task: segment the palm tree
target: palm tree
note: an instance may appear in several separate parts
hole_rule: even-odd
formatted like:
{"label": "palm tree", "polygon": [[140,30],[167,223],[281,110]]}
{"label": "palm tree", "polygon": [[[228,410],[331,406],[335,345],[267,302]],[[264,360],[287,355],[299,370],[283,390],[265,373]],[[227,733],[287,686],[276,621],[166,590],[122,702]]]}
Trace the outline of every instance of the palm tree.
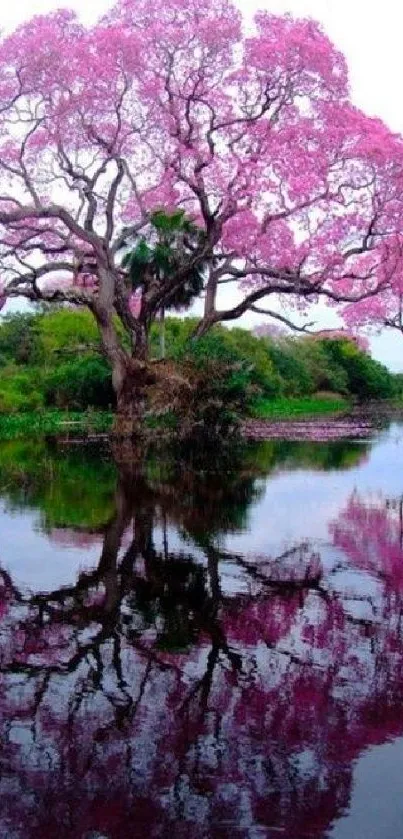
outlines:
{"label": "palm tree", "polygon": [[[149,282],[157,282],[163,288],[165,283],[173,278],[183,264],[185,257],[189,258],[197,247],[199,247],[204,234],[186,215],[184,210],[178,209],[171,213],[160,210],[154,212],[150,217],[149,237],[141,237],[130,251],[126,252],[122,262],[122,267],[128,269],[128,275],[133,291],[139,289],[146,290]],[[165,310],[182,311],[190,306],[194,298],[200,294],[204,285],[206,266],[202,263],[197,263],[189,269],[189,273],[182,285],[166,295],[160,311],[160,321],[161,325],[160,340],[161,358],[165,358]]]}

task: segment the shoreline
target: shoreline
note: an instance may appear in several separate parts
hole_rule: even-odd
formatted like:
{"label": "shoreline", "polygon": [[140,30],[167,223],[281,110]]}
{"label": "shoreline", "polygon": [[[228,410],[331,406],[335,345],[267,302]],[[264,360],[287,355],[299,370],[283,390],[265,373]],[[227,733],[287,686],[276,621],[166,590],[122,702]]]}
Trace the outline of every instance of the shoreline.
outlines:
{"label": "shoreline", "polygon": [[318,417],[313,419],[290,420],[286,421],[280,420],[248,420],[243,423],[241,432],[244,439],[257,442],[262,441],[278,440],[308,442],[330,442],[344,440],[364,440],[369,438],[375,430],[375,423],[370,420],[360,420],[349,417],[342,419],[327,418],[325,422]]}
{"label": "shoreline", "polygon": [[[286,400],[282,400],[281,409],[276,414],[274,402],[271,415],[240,418],[240,437],[247,441],[286,440],[328,442],[346,439],[367,439],[384,420],[402,414],[403,408],[402,403],[378,402],[352,407],[347,404],[346,409],[330,412],[327,403],[322,413],[318,411],[316,402],[314,412],[300,412],[295,410],[295,402],[290,401],[290,413],[285,415]],[[38,438],[50,438],[65,442],[89,442],[104,441],[111,438],[112,412],[81,412],[47,411],[33,414],[27,413],[0,415],[0,442]]]}

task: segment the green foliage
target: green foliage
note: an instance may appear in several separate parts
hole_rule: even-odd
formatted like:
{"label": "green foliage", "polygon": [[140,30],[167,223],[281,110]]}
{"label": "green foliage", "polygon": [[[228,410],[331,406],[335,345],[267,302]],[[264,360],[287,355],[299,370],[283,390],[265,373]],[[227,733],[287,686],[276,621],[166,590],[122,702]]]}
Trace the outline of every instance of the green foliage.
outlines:
{"label": "green foliage", "polygon": [[[197,319],[192,317],[181,319],[179,318],[167,317],[165,321],[165,337],[167,353],[167,357],[173,359],[177,359],[183,354],[185,346],[190,339],[197,323]],[[155,323],[151,326],[149,344],[151,358],[158,358],[160,353],[160,328],[159,324]]]}
{"label": "green foliage", "polygon": [[294,397],[312,395],[319,391],[328,391],[345,394],[349,393],[347,376],[343,368],[337,365],[326,353],[323,341],[312,340],[311,338],[298,338],[292,337],[275,342],[267,338],[266,342],[271,360],[281,379],[280,391],[283,396]]}
{"label": "green foliage", "polygon": [[311,393],[324,392],[330,391],[336,393],[345,394],[349,394],[348,379],[345,369],[333,361],[326,351],[326,339],[321,341],[308,338],[292,341],[295,355],[298,355],[307,372],[310,382],[312,382],[312,388]]}
{"label": "green foliage", "polygon": [[187,358],[183,363],[183,368],[191,383],[191,390],[179,412],[179,425],[182,437],[194,440],[200,438],[206,441],[226,437],[237,429],[240,417],[251,407],[254,394],[245,365],[200,356],[199,360]]}
{"label": "green foliage", "polygon": [[271,362],[279,378],[279,387],[276,395],[293,396],[300,396],[304,394],[310,394],[314,392],[314,381],[302,359],[296,351],[295,345],[290,341],[286,341],[279,343],[268,340],[266,342],[268,354]]}
{"label": "green foliage", "polygon": [[44,399],[38,379],[26,368],[11,364],[9,364],[1,370],[0,387],[0,414],[14,414],[24,411],[30,411],[37,410],[43,407]]}
{"label": "green foliage", "polygon": [[22,412],[5,415],[0,415],[0,440],[13,440],[31,438],[38,438],[65,435],[84,436],[107,432],[111,429],[113,418],[112,413],[99,411],[71,412],[48,410],[34,413]]}
{"label": "green foliage", "polygon": [[354,342],[345,340],[328,340],[323,342],[324,349],[329,358],[344,370],[347,377],[348,391],[360,400],[373,399],[387,399],[393,397],[395,392],[394,378],[388,369],[357,347]]}
{"label": "green foliage", "polygon": [[[254,389],[256,394],[271,399],[314,396],[323,391],[352,398],[389,398],[395,391],[392,375],[381,365],[357,347],[354,342],[343,340],[315,340],[307,337],[299,338],[293,337],[275,341],[269,338],[258,338],[246,330],[238,328],[228,329],[222,326],[217,326],[196,342],[191,338],[197,322],[194,318],[182,320],[167,317],[166,324],[166,339],[167,357],[181,363],[191,361],[197,365],[202,365],[206,359],[229,365],[239,365],[242,369],[249,389]],[[151,331],[150,349],[153,356],[158,356],[158,327],[154,326]]]}
{"label": "green foliage", "polygon": [[311,397],[272,399],[261,397],[254,403],[252,413],[255,418],[264,419],[294,419],[300,417],[304,417],[334,413],[345,410],[348,406],[348,402],[344,399],[338,398],[315,398]]}
{"label": "green foliage", "polygon": [[184,209],[178,209],[170,213],[160,209],[151,214],[151,224],[159,233],[166,237],[172,238],[179,232],[183,232],[192,235],[198,233],[198,228],[191,219],[187,217]]}
{"label": "green foliage", "polygon": [[[216,381],[221,382],[223,368],[227,370],[228,387],[236,396],[228,411],[234,416],[240,410],[243,415],[248,412],[257,417],[285,417],[321,414],[343,410],[347,407],[349,399],[374,399],[389,398],[395,394],[397,385],[389,371],[356,346],[353,341],[291,337],[275,341],[269,338],[257,338],[245,329],[216,326],[202,338],[196,341],[191,339],[197,322],[195,318],[183,320],[168,318],[166,322],[166,338],[167,356],[181,365],[189,364],[200,370],[204,369],[208,360],[209,375]],[[151,353],[158,356],[158,329],[154,327],[151,334]],[[221,395],[223,401],[233,398],[223,391]],[[205,402],[209,386],[206,380]]]}
{"label": "green foliage", "polygon": [[31,393],[24,393],[16,388],[0,386],[0,414],[15,414],[21,412],[37,410],[43,407],[43,397],[40,392],[31,390]]}
{"label": "green foliage", "polygon": [[37,316],[36,321],[36,338],[33,350],[33,360],[38,360],[46,366],[52,367],[60,361],[64,362],[70,356],[76,357],[100,351],[100,342],[95,320],[89,311],[83,310],[60,309],[46,314]]}
{"label": "green foliage", "polygon": [[53,405],[59,408],[70,409],[84,409],[89,405],[103,409],[111,407],[115,404],[115,397],[112,386],[110,370],[107,363],[101,356],[84,356],[59,365],[46,375],[44,381],[44,394],[47,405]]}
{"label": "green foliage", "polygon": [[[353,341],[334,339],[317,340],[294,337],[277,340],[256,337],[248,331],[238,327],[229,329],[218,324],[199,340],[192,338],[198,320],[168,317],[165,322],[166,358],[191,378],[195,388],[193,406],[196,421],[201,427],[232,427],[239,415],[272,416],[294,415],[298,413],[323,413],[344,406],[343,397],[361,400],[398,397],[403,394],[403,376],[394,376],[384,367],[358,348]],[[85,311],[60,308],[56,310],[25,314],[17,313],[0,319],[0,416],[9,416],[55,408],[70,411],[90,409],[104,410],[115,405],[109,366],[102,356],[97,328],[91,314]],[[150,358],[159,358],[159,324],[153,324],[150,335]],[[164,427],[175,427],[175,416],[166,416]],[[329,404],[316,396],[323,391],[330,395]],[[156,221],[163,226],[165,222],[162,216]],[[331,394],[336,394],[336,405]]]}
{"label": "green foliage", "polygon": [[0,321],[0,414],[7,415],[23,412],[30,412],[49,406],[70,410],[85,409],[89,406],[104,409],[114,405],[110,368],[101,354],[97,327],[90,312],[59,308],[53,311],[10,315]]}
{"label": "green foliage", "polygon": [[244,388],[244,400],[261,392],[274,396],[280,392],[280,380],[269,357],[264,339],[256,338],[248,331],[237,328],[229,330],[222,326],[216,326],[205,335],[197,340],[191,338],[197,321],[191,320],[181,321],[166,319],[166,333],[167,355],[181,364],[192,364],[199,369],[204,367],[206,363],[227,366],[231,373],[231,379],[238,385],[241,381]]}
{"label": "green foliage", "polygon": [[[157,280],[163,288],[165,282],[175,277],[185,262],[191,261],[193,250],[202,240],[203,232],[186,215],[182,209],[170,213],[160,210],[153,213],[150,219],[151,229],[149,242],[143,237],[136,242],[130,251],[125,254],[122,261],[123,267],[127,269],[133,290],[140,287],[146,288],[149,281]],[[189,306],[194,297],[198,296],[203,288],[205,267],[201,262],[189,269],[185,282],[165,299],[163,308],[180,310]]]}
{"label": "green foliage", "polygon": [[[225,436],[237,427],[240,417],[250,410],[253,402],[263,389],[268,393],[275,392],[276,382],[264,345],[248,333],[242,330],[229,331],[219,325],[198,340],[192,340],[189,322],[182,330],[175,331],[176,324],[170,323],[168,329],[169,354],[177,363],[191,382],[192,390],[179,417],[179,424],[184,435],[191,439],[201,435],[204,439]],[[175,339],[174,344],[169,341],[173,331]]]}
{"label": "green foliage", "polygon": [[403,397],[403,373],[398,373],[400,374],[395,374],[393,378],[394,382],[394,396],[400,399]]}
{"label": "green foliage", "polygon": [[275,396],[281,391],[281,379],[267,351],[267,345],[264,339],[258,338],[248,331],[240,328],[233,328],[229,330],[222,329],[225,339],[236,354],[237,361],[247,367],[250,384],[259,388],[268,396]]}
{"label": "green foliage", "polygon": [[135,248],[131,252],[126,253],[122,261],[122,267],[129,269],[133,287],[135,287],[141,283],[145,269],[150,263],[152,259],[152,250],[144,239],[140,239]]}
{"label": "green foliage", "polygon": [[34,314],[15,313],[4,316],[1,321],[0,336],[0,368],[11,362],[18,365],[23,365],[31,362],[33,357],[35,343],[37,339],[38,316]]}

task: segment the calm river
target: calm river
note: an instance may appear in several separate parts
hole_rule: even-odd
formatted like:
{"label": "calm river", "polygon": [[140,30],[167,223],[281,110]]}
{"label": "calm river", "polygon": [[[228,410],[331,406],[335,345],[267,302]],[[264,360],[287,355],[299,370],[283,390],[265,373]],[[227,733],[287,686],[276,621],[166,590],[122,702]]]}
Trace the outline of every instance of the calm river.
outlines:
{"label": "calm river", "polygon": [[181,462],[153,457],[142,475],[118,474],[106,451],[88,448],[59,448],[45,442],[0,443],[0,839],[129,839],[133,837],[290,839],[402,839],[403,828],[403,426],[395,423],[369,441],[326,444],[267,442],[206,464],[200,457]]}

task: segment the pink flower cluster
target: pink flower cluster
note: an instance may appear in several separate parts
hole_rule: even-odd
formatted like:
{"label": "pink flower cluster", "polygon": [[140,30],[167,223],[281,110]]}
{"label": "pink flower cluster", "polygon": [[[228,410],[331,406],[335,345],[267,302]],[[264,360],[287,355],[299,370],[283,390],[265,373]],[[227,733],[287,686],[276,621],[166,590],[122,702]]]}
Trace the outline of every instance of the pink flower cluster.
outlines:
{"label": "pink flower cluster", "polygon": [[[118,237],[123,225],[137,225],[151,209],[181,207],[210,233],[215,265],[228,265],[243,294],[263,288],[301,306],[323,294],[352,303],[345,313],[348,322],[384,321],[395,309],[401,290],[403,242],[403,143],[379,120],[368,117],[350,104],[346,61],[315,22],[262,12],[256,15],[253,36],[244,37],[241,14],[230,0],[182,0],[119,0],[110,12],[90,29],[85,28],[69,10],[34,17],[0,41],[0,162],[5,186],[0,201],[0,262],[5,278],[19,265],[45,265],[57,262],[56,274],[91,249],[96,257],[94,272],[70,273],[77,288],[96,291],[99,261],[118,272]],[[138,311],[140,303],[130,300],[130,308]],[[353,303],[373,291],[365,303]]]}

